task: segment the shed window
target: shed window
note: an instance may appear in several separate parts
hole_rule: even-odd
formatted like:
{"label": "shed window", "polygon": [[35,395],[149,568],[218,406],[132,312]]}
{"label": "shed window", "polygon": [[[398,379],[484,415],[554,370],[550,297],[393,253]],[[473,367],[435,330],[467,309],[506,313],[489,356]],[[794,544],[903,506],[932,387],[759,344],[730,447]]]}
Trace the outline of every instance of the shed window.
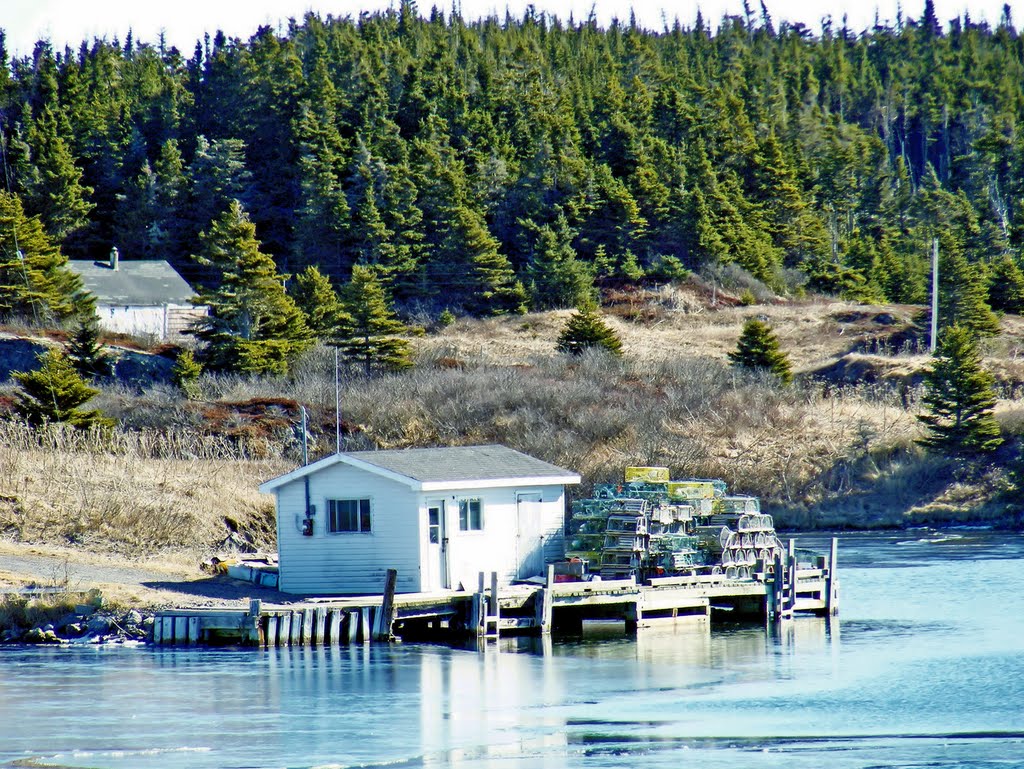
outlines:
{"label": "shed window", "polygon": [[461,531],[475,531],[482,530],[482,507],[480,498],[459,499],[459,527]]}
{"label": "shed window", "polygon": [[327,501],[328,517],[328,533],[356,532],[371,532],[371,524],[370,499],[331,499]]}

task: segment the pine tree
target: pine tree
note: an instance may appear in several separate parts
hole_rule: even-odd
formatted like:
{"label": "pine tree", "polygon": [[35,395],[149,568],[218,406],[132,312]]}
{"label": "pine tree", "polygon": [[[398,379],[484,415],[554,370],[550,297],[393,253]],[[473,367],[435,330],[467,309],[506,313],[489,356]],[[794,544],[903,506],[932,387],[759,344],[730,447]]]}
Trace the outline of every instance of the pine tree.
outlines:
{"label": "pine tree", "polygon": [[338,325],[342,312],[338,297],[329,279],[315,266],[310,266],[294,277],[290,290],[290,294],[299,308],[305,315],[308,327],[318,338],[326,339]]}
{"label": "pine tree", "polygon": [[67,260],[46,234],[39,217],[26,217],[19,196],[0,191],[0,315],[25,315],[41,323],[66,318],[77,312],[91,311],[92,303],[83,291],[81,279],[69,269]]}
{"label": "pine tree", "polygon": [[278,274],[272,258],[261,251],[255,235],[255,227],[238,201],[232,201],[227,211],[211,224],[209,231],[200,234],[201,252],[194,257],[198,263],[219,273],[221,283],[215,288],[200,287],[196,304],[209,306],[209,314],[200,320],[192,333],[204,343],[203,358],[211,369],[250,374],[285,374],[292,361],[312,343],[312,335],[300,310],[286,293],[283,284],[284,277]]}
{"label": "pine tree", "polygon": [[589,300],[581,303],[577,309],[567,320],[558,338],[556,346],[560,352],[576,355],[582,354],[586,349],[601,348],[616,356],[623,355],[622,343],[617,334],[604,322],[599,313],[595,302]]}
{"label": "pine tree", "polygon": [[928,435],[918,441],[932,451],[956,454],[974,454],[992,451],[1002,444],[999,427],[993,414],[996,398],[993,389],[994,377],[983,368],[981,355],[970,330],[953,324],[940,335],[932,364],[925,374],[925,390],[923,401],[929,413],[918,415],[918,419],[927,427]]}
{"label": "pine tree", "polygon": [[89,215],[95,206],[88,200],[94,190],[83,184],[83,172],[76,164],[70,148],[60,129],[57,117],[49,107],[45,107],[34,120],[26,107],[23,116],[24,141],[15,140],[15,176],[27,210],[32,214],[40,216],[48,235],[59,244],[70,235],[86,227]]}
{"label": "pine tree", "polygon": [[533,256],[529,269],[533,309],[545,309],[577,306],[593,293],[593,274],[588,265],[579,259],[571,243],[575,234],[570,228],[564,214],[559,214],[553,225],[544,225],[537,228]]}
{"label": "pine tree", "polygon": [[85,411],[79,408],[93,398],[100,391],[89,386],[75,370],[66,356],[60,350],[52,349],[39,355],[40,368],[33,371],[13,372],[12,377],[21,388],[16,394],[15,411],[33,427],[39,427],[48,423],[65,422],[77,428],[86,428],[96,426],[111,426],[114,422],[102,416],[98,410]]}
{"label": "pine tree", "polygon": [[340,293],[340,303],[341,311],[331,344],[337,346],[342,356],[351,361],[361,364],[368,375],[375,370],[398,371],[412,367],[408,342],[394,335],[410,331],[394,314],[381,283],[372,269],[361,265],[354,265],[351,281],[343,287]]}
{"label": "pine tree", "polygon": [[1024,313],[1024,272],[1010,254],[1004,254],[992,264],[989,274],[988,285],[988,297],[990,306],[995,310],[1018,315]]}
{"label": "pine tree", "polygon": [[987,288],[978,265],[971,264],[960,252],[953,250],[940,257],[939,302],[939,324],[942,329],[956,324],[980,336],[997,336],[1000,331],[999,322],[987,303],[988,295]]}
{"label": "pine tree", "polygon": [[202,365],[196,360],[192,351],[184,348],[179,354],[171,371],[172,381],[183,393],[189,399],[196,399],[199,395],[199,388],[198,381],[203,369]]}
{"label": "pine tree", "polygon": [[776,376],[784,384],[789,384],[793,379],[788,358],[780,348],[778,338],[766,323],[756,318],[749,318],[745,323],[738,342],[737,349],[727,355],[734,364],[743,368],[768,372]]}
{"label": "pine tree", "polygon": [[77,373],[88,381],[110,376],[113,370],[113,365],[110,354],[105,351],[100,339],[99,323],[94,313],[84,313],[79,316],[78,325],[69,343],[67,356]]}

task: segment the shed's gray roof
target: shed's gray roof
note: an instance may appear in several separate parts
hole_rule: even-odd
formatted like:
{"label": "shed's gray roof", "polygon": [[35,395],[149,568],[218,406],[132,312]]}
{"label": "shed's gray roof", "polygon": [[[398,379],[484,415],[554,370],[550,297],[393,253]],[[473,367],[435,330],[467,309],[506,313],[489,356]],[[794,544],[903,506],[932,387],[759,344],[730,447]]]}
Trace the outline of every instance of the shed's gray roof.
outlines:
{"label": "shed's gray roof", "polygon": [[189,284],[165,260],[121,260],[116,270],[111,268],[109,263],[84,260],[73,260],[68,263],[72,270],[81,276],[85,289],[95,296],[99,304],[133,306],[160,306],[166,304],[188,305],[195,294]]}
{"label": "shed's gray roof", "polygon": [[479,488],[524,485],[562,485],[579,483],[581,479],[578,474],[501,445],[472,446],[351,452],[332,455],[262,484],[260,490],[268,493],[281,486],[335,464],[346,464],[396,480],[420,491],[438,490],[448,488]]}
{"label": "shed's gray roof", "polygon": [[501,445],[475,446],[348,452],[346,456],[407,477],[422,482],[451,482],[491,480],[515,477],[561,477],[567,475],[569,471],[512,449]]}

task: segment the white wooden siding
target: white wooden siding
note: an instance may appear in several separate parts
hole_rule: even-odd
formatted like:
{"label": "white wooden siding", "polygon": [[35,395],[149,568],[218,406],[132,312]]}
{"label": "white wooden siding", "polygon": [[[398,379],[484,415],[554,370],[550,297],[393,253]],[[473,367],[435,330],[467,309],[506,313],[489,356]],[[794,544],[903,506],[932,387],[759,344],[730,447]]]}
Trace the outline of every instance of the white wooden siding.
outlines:
{"label": "white wooden siding", "polygon": [[[541,497],[527,535],[539,538],[545,563],[564,557],[564,496],[562,486],[539,486],[417,492],[400,483],[346,464],[335,464],[309,474],[310,502],[316,508],[312,537],[301,534],[306,505],[304,479],[299,478],[276,489],[280,582],[282,591],[302,595],[342,595],[379,594],[383,588],[386,570],[392,567],[398,571],[397,591],[414,592],[438,588],[428,583],[429,536],[427,506],[430,501],[444,499],[448,545],[448,570],[452,589],[476,589],[479,573],[497,571],[501,582],[506,584],[519,576],[521,558],[516,550],[520,523],[516,500],[519,492],[538,492]],[[328,534],[327,499],[371,499],[372,532]],[[483,529],[479,531],[459,530],[459,499],[480,498],[482,503]]]}
{"label": "white wooden siding", "polygon": [[[383,589],[387,569],[394,568],[398,571],[397,589],[400,593],[420,591],[420,530],[417,513],[417,495],[401,484],[342,465],[336,465],[309,476],[311,502],[316,508],[312,537],[301,534],[305,508],[304,480],[299,479],[278,489],[278,540],[281,590],[304,595],[379,594]],[[371,499],[371,532],[327,534],[327,499]]]}

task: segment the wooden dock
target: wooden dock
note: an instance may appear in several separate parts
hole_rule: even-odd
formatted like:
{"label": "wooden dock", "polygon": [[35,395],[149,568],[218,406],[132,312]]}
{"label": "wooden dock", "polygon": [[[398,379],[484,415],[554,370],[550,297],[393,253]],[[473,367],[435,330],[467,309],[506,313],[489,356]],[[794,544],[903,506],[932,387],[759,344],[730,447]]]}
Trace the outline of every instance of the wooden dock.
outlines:
{"label": "wooden dock", "polygon": [[433,594],[395,594],[395,571],[389,570],[383,595],[346,598],[309,599],[291,605],[265,605],[254,599],[247,610],[178,609],[158,612],[154,619],[152,643],[159,645],[185,645],[226,643],[268,647],[338,645],[389,641],[395,638],[430,639],[473,636],[486,640],[510,633],[579,632],[588,620],[622,620],[627,630],[696,619],[712,621],[717,617],[781,623],[800,613],[831,615],[838,613],[837,543],[833,538],[830,556],[818,556],[812,564],[799,564],[791,542],[789,555],[770,564],[759,563],[752,577],[745,579],[728,579],[723,575],[699,574],[651,579],[640,585],[634,579],[581,582],[556,582],[550,565],[545,583],[498,587],[497,574],[480,575],[476,591],[451,591]]}

